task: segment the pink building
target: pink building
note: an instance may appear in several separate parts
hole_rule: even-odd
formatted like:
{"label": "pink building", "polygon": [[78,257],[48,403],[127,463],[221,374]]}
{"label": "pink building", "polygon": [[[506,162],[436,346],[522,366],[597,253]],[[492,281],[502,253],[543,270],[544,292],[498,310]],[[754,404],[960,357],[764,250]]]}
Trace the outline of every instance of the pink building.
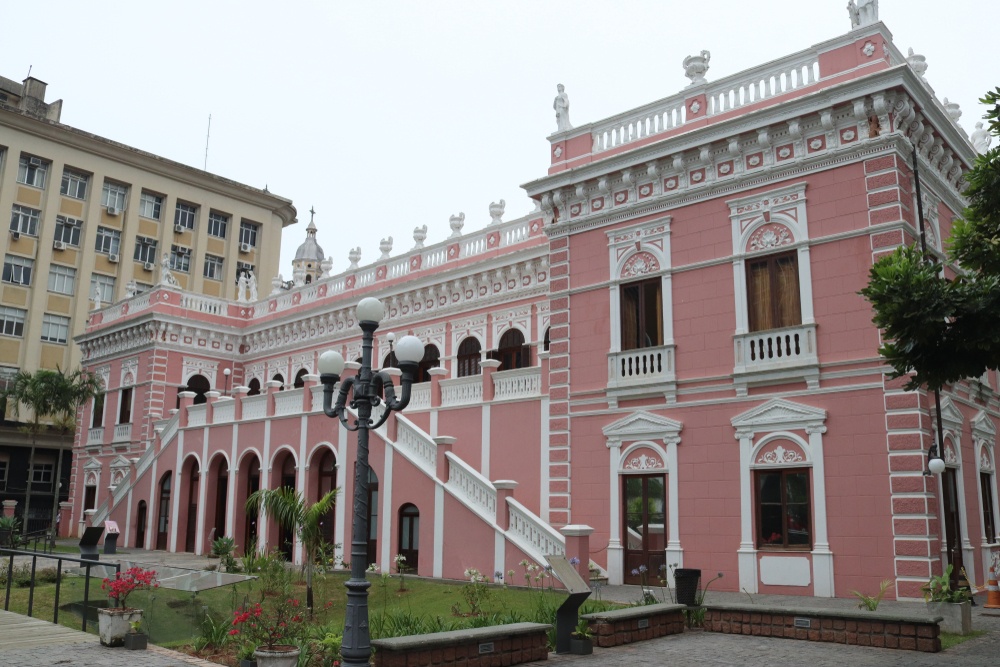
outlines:
{"label": "pink building", "polygon": [[322,413],[316,360],[327,348],[360,358],[360,335],[353,308],[366,295],[386,304],[374,356],[390,366],[388,335],[417,334],[428,346],[410,407],[373,434],[370,558],[385,567],[401,552],[421,575],[461,578],[470,566],[488,574],[552,552],[590,558],[614,583],[637,582],[640,565],[655,574],[673,564],[726,574],[721,589],[842,597],[892,578],[896,598],[918,598],[920,586],[946,563],[964,564],[972,580],[982,584],[998,542],[995,455],[1000,379],[994,372],[954,387],[943,398],[945,473],[922,475],[932,437],[933,400],[886,377],[868,304],[858,295],[873,259],[916,238],[917,206],[911,162],[917,145],[925,224],[935,253],[963,204],[958,184],[976,155],[950,108],[940,103],[922,77],[922,59],[902,56],[884,25],[865,16],[849,33],[720,81],[705,81],[706,57],[684,60],[691,84],[677,95],[574,129],[564,116],[552,137],[549,174],[524,186],[539,212],[505,223],[498,212],[483,230],[463,234],[464,216],[453,218],[450,238],[425,248],[421,229],[409,251],[331,276],[310,228],[298,256],[297,286],[251,302],[232,302],[188,294],[161,282],[153,291],[95,312],[81,343],[87,366],[103,377],[108,394],[83,410],[77,435],[72,507],[65,508],[64,527],[118,520],[127,545],[204,553],[212,536],[232,535],[239,545],[282,546],[298,560],[302,549],[264,517],[246,516],[244,500],[254,489],[293,486],[312,500],[338,486],[344,494],[328,522],[331,542],[349,544],[354,436]]}

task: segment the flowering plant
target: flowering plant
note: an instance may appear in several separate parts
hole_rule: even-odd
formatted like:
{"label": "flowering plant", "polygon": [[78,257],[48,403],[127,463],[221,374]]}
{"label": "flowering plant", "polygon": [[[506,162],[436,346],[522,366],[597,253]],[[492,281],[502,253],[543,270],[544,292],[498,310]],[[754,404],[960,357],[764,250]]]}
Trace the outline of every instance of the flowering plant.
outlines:
{"label": "flowering plant", "polygon": [[251,645],[258,647],[263,646],[272,651],[283,639],[287,642],[299,637],[303,617],[299,612],[300,603],[298,599],[281,597],[266,609],[260,601],[250,605],[243,605],[234,612],[230,636],[241,636]]}
{"label": "flowering plant", "polygon": [[156,572],[139,567],[133,567],[124,572],[118,572],[114,579],[104,578],[102,585],[102,590],[106,591],[109,598],[116,599],[119,609],[128,609],[127,600],[130,594],[139,590],[148,590],[159,587],[156,577]]}

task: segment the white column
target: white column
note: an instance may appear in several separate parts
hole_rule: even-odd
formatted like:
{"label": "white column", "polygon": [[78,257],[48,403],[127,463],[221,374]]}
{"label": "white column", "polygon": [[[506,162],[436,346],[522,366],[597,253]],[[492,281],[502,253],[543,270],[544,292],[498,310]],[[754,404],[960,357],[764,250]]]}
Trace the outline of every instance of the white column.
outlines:
{"label": "white column", "polygon": [[433,553],[433,563],[432,576],[440,579],[443,575],[444,526],[444,487],[442,483],[435,481],[434,512]]}
{"label": "white column", "polygon": [[[271,468],[271,439],[270,435],[272,419],[266,419],[264,422],[264,438],[261,468],[260,490],[268,489],[270,484]],[[267,541],[268,527],[263,509],[261,508],[258,513],[258,543],[257,547],[260,552],[267,553],[271,550]]]}
{"label": "white column", "polygon": [[380,482],[381,507],[379,512],[380,524],[378,535],[380,565],[385,572],[391,572],[392,558],[391,552],[392,500],[393,474],[393,449],[387,443],[384,448],[385,452],[384,459],[384,483]]}
{"label": "white column", "polygon": [[[122,536],[123,542],[122,547],[130,546],[131,536],[131,526],[132,506],[134,482],[133,482],[128,490],[126,500],[126,519],[124,533]],[[122,483],[126,483],[124,479]]]}
{"label": "white column", "polygon": [[481,474],[488,479],[490,478],[491,427],[491,407],[489,403],[484,403],[481,408],[481,455],[482,459],[480,467]]}
{"label": "white column", "polygon": [[616,352],[621,351],[621,333],[620,328],[621,324],[620,305],[620,293],[618,284],[612,284],[609,288],[609,316],[611,340],[611,351]]}
{"label": "white column", "polygon": [[207,506],[207,492],[208,480],[207,475],[209,468],[207,464],[208,460],[208,450],[209,428],[207,425],[203,430],[202,447],[202,455],[200,464],[199,477],[200,481],[199,486],[198,513],[196,525],[196,532],[195,555],[202,555],[204,552],[204,537],[206,516],[205,509]]}
{"label": "white column", "polygon": [[613,585],[619,585],[623,584],[624,553],[621,543],[621,503],[619,483],[619,473],[621,450],[621,442],[617,440],[608,440],[606,444],[609,452],[609,493],[608,497],[609,515],[609,541],[607,551],[607,564],[608,584]]}
{"label": "white column", "polygon": [[740,588],[751,593],[757,593],[758,579],[756,553],[753,536],[753,511],[751,485],[751,457],[754,433],[746,431],[738,431],[735,436],[739,440],[740,452],[740,488],[741,510],[741,539],[738,551],[739,581]]}
{"label": "white column", "polygon": [[675,564],[679,567],[684,567],[683,550],[679,536],[679,488],[678,455],[677,448],[680,441],[679,437],[664,438],[666,449],[666,463],[667,473],[666,478],[668,494],[668,517],[666,553],[666,575],[669,585],[673,587],[673,569],[669,566]]}
{"label": "white column", "polygon": [[809,437],[809,445],[813,468],[812,472],[813,486],[812,502],[814,510],[815,530],[812,556],[814,587],[814,595],[818,597],[835,597],[833,555],[829,548],[825,479],[825,461],[822,436],[826,431],[826,426],[809,426],[805,429]]}
{"label": "white column", "polygon": [[802,324],[810,324],[814,322],[813,299],[811,277],[810,253],[808,245],[804,245],[798,249],[798,261],[800,293],[801,315]]}
{"label": "white column", "polygon": [[[335,505],[335,525],[334,542],[339,545],[334,552],[337,563],[343,562],[343,558],[345,551],[345,525],[348,520],[347,515],[347,507],[352,504],[353,488],[350,497],[347,492],[347,480],[351,473],[353,467],[348,460],[348,437],[350,432],[337,420],[333,420],[337,425],[338,436],[337,453],[338,477],[340,492],[338,501]],[[349,554],[349,544],[346,550]]]}
{"label": "white column", "polygon": [[[307,456],[307,426],[308,416],[304,414],[300,418],[300,423],[299,462],[296,482],[297,490],[302,496],[308,507],[310,500],[306,495],[308,471],[310,466]],[[295,538],[293,555],[295,564],[302,564],[304,561],[304,550],[300,539],[296,536]]]}
{"label": "white column", "polygon": [[154,535],[158,532],[160,480],[157,475],[158,460],[154,455],[152,465],[150,469],[151,479],[151,489],[147,504],[147,523],[146,534],[144,538],[144,549],[150,550],[156,548],[155,539]]}
{"label": "white column", "polygon": [[178,519],[179,515],[180,497],[183,491],[182,467],[184,448],[184,438],[185,432],[179,429],[177,433],[177,450],[175,466],[174,478],[172,482],[171,512],[169,517],[170,531],[168,550],[171,552],[176,552]]}
{"label": "white column", "polygon": [[227,494],[226,535],[235,537],[235,505],[236,489],[239,483],[239,463],[237,459],[237,448],[239,424],[234,422],[232,430],[231,452],[229,470]]}

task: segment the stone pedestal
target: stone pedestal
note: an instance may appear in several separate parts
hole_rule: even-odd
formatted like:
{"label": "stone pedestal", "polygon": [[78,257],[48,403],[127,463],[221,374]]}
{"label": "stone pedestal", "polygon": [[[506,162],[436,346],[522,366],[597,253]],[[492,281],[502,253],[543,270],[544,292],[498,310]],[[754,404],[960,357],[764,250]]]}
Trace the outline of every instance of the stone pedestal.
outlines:
{"label": "stone pedestal", "polygon": [[590,580],[589,564],[590,560],[590,549],[589,544],[590,536],[595,529],[587,525],[566,525],[559,530],[565,536],[565,546],[567,559],[578,558],[579,562],[576,566],[578,572],[585,582]]}

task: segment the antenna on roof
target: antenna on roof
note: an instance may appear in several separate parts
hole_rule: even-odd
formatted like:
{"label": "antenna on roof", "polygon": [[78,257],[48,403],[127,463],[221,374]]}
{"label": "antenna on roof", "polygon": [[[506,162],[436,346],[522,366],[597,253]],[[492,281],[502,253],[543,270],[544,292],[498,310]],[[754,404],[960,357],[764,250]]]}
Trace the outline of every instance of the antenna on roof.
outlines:
{"label": "antenna on roof", "polygon": [[31,75],[32,65],[29,65],[29,69],[26,78],[30,78]]}
{"label": "antenna on roof", "polygon": [[204,161],[204,165],[203,169],[207,171],[207,163],[209,144],[210,133],[211,121],[211,113],[208,118],[208,127],[206,135],[206,143]]}

